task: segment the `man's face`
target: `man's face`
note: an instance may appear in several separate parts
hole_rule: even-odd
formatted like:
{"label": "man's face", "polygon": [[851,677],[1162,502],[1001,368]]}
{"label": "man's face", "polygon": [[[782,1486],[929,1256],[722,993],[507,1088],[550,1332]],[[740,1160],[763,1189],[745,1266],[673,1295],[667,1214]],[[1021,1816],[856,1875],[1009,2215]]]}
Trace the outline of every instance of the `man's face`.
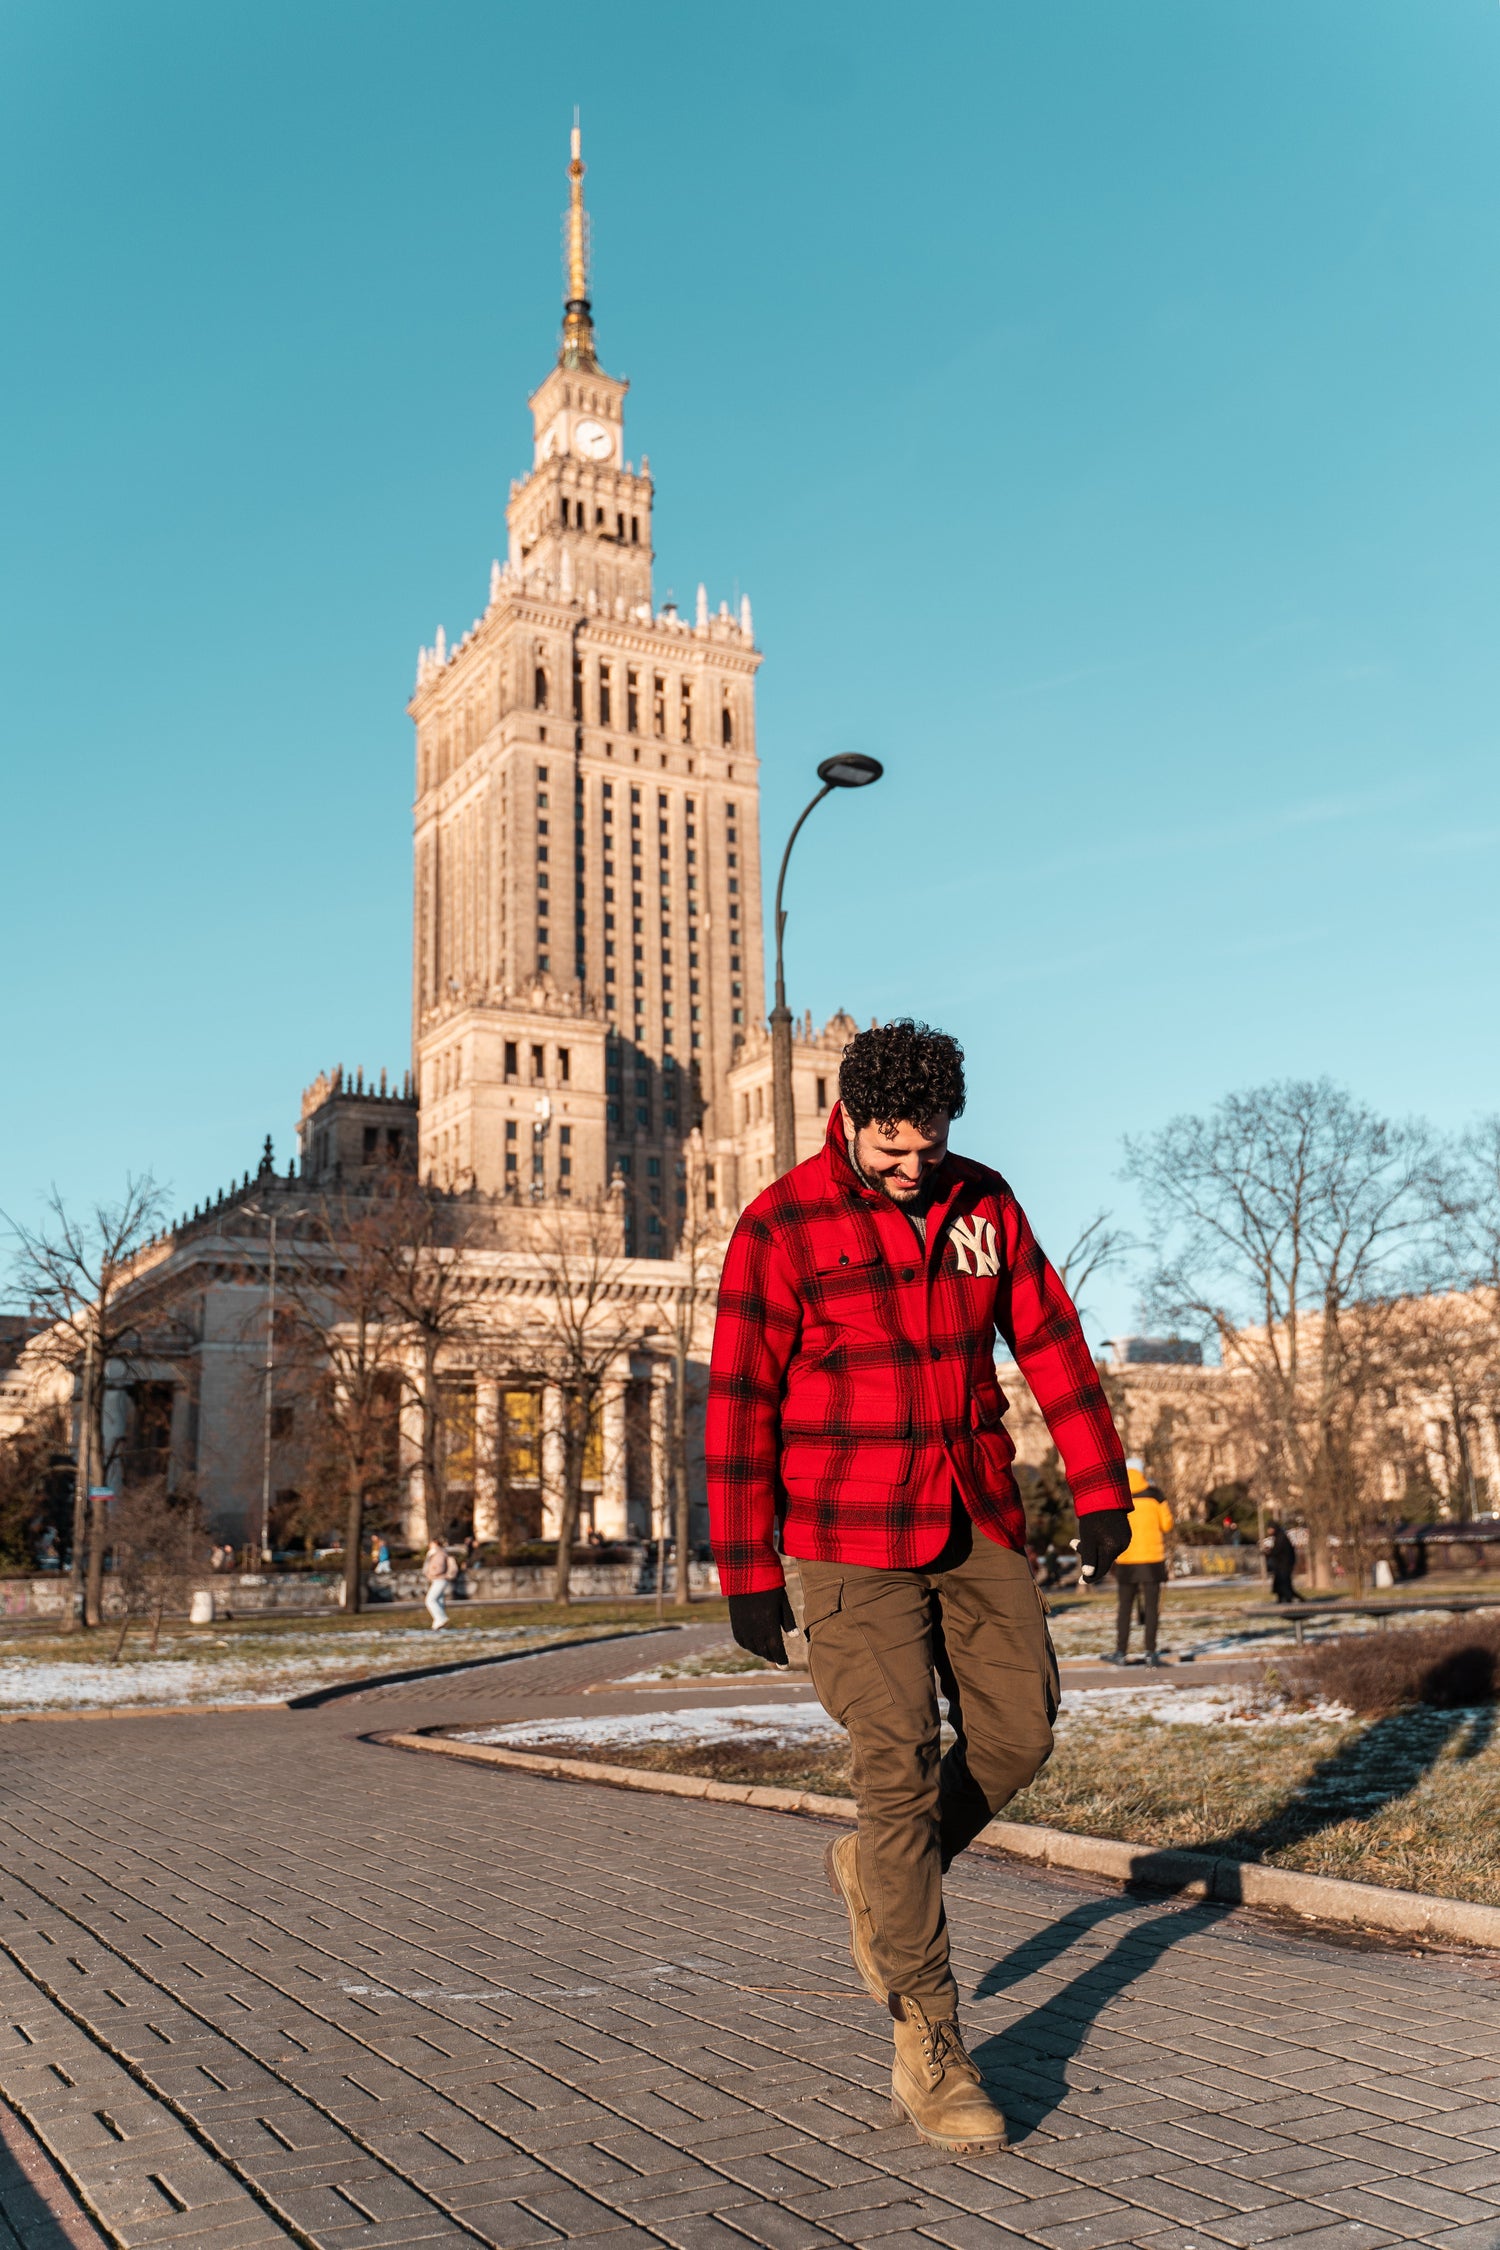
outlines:
{"label": "man's face", "polygon": [[932,1176],[947,1154],[950,1119],[945,1113],[921,1125],[905,1121],[889,1125],[875,1121],[853,1131],[853,1151],[858,1168],[895,1203],[904,1207],[919,1206],[930,1192]]}

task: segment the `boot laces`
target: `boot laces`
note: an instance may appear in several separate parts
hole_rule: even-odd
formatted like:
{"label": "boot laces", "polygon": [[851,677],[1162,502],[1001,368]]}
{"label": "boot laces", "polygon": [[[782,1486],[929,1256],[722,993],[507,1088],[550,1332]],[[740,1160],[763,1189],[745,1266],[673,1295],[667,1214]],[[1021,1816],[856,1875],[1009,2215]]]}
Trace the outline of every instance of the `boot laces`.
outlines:
{"label": "boot laces", "polygon": [[980,2076],[977,2067],[967,2053],[955,2022],[941,2019],[930,2024],[924,2041],[930,2066],[938,2077],[951,2067],[977,2080]]}

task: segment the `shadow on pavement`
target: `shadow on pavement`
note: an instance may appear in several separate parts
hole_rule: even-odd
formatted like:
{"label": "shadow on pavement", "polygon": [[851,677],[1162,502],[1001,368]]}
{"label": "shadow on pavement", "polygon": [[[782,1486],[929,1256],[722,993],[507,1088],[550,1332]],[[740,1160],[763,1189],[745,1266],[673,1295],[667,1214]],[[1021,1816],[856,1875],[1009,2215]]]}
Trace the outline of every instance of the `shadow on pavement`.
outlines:
{"label": "shadow on pavement", "polygon": [[[1065,2099],[1069,2089],[1067,2065],[1083,2046],[1102,2010],[1157,1963],[1174,1944],[1216,1926],[1233,1908],[1215,1901],[1169,1906],[1155,1918],[1133,1924],[1111,1949],[1047,1999],[971,2050],[987,2081],[1002,2098],[1013,2141],[1036,2129]],[[991,1998],[1049,1965],[1079,1940],[1121,1914],[1139,1914],[1141,1900],[1128,1894],[1085,1902],[1029,1940],[984,1975],[975,1990],[975,2000]]]}
{"label": "shadow on pavement", "polygon": [[[1213,1901],[1185,1901],[1131,1927],[1111,1949],[1033,2009],[973,2048],[975,2059],[1004,2102],[1015,2138],[1025,2137],[1062,2103],[1070,2089],[1066,2066],[1079,2052],[1103,2009],[1153,1967],[1174,1944],[1212,1928],[1234,1910],[1233,1870],[1220,1869]],[[1495,1708],[1440,1710],[1423,1707],[1377,1721],[1320,1763],[1301,1788],[1264,1821],[1195,1848],[1222,1861],[1256,1861],[1351,1818],[1367,1818],[1414,1790],[1458,1734],[1457,1757],[1469,1761],[1490,1746],[1500,1717]],[[973,1998],[990,1999],[1049,1966],[1080,1940],[1124,1913],[1139,1914],[1141,1890],[1180,1892],[1187,1882],[1181,1852],[1162,1851],[1156,1868],[1145,1858],[1130,1893],[1082,1903],[998,1962],[980,1979]]]}
{"label": "shadow on pavement", "polygon": [[0,2250],[11,2250],[15,2245],[42,2250],[104,2250],[105,2239],[52,2172],[53,2167],[28,2129],[7,2110],[0,2114]]}

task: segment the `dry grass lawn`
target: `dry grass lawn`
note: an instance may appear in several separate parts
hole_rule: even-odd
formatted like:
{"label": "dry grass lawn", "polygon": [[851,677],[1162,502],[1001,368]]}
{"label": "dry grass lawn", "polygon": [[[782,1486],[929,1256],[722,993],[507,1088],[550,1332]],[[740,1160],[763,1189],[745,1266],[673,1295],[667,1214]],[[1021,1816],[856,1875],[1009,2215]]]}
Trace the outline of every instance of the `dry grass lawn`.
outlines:
{"label": "dry grass lawn", "polygon": [[[1494,1704],[1466,1709],[1418,1707],[1368,1721],[1349,1717],[1271,1713],[1192,1724],[1171,1723],[1138,1706],[1111,1712],[1101,1700],[1064,1719],[1053,1757],[1036,1782],[1007,1808],[1009,1818],[1148,1845],[1204,1848],[1324,1875],[1500,1905],[1500,1753]],[[843,1742],[794,1746],[569,1743],[558,1735],[544,1745],[557,1755],[840,1795],[850,1795],[849,1757]]]}

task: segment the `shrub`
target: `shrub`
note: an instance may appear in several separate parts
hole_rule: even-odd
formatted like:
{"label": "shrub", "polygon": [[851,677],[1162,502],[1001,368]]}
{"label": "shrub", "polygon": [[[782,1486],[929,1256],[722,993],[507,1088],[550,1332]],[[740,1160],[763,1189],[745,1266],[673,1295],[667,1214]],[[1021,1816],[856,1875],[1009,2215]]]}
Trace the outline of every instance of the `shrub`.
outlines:
{"label": "shrub", "polygon": [[1276,1663],[1278,1679],[1296,1699],[1340,1702],[1363,1716],[1378,1717],[1418,1704],[1447,1709],[1467,1707],[1495,1700],[1500,1679],[1500,1617],[1486,1617],[1425,1629],[1387,1628],[1366,1633],[1341,1635]]}

